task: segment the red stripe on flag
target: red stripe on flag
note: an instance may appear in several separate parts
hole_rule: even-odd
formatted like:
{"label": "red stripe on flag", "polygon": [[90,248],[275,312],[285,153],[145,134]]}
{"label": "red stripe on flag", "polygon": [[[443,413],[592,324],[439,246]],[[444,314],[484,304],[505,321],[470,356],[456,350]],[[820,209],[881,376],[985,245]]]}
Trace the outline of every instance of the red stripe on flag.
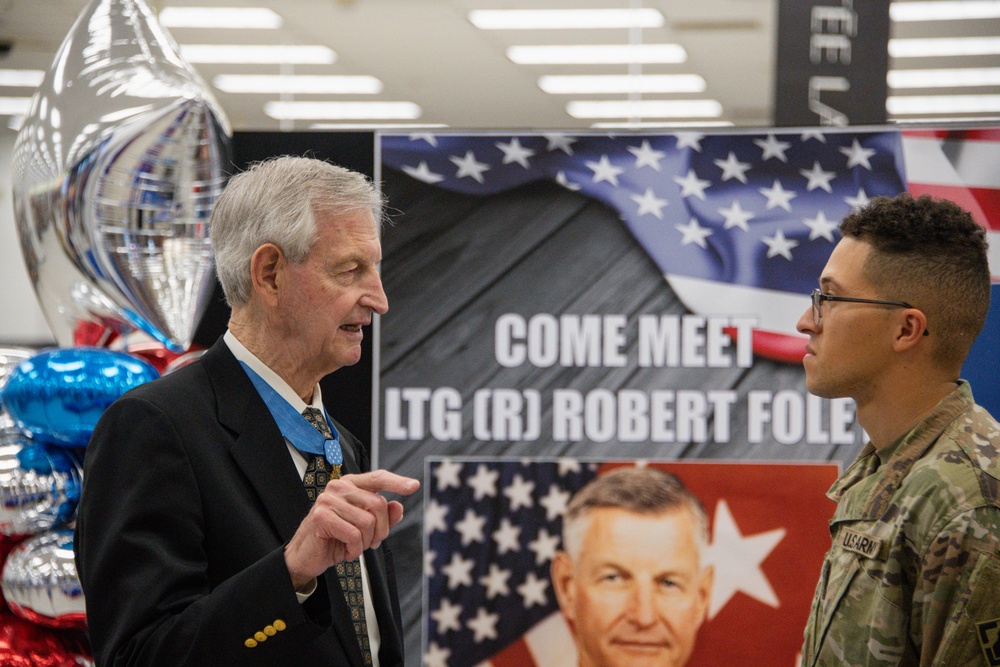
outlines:
{"label": "red stripe on flag", "polygon": [[[805,347],[808,341],[807,337],[786,334],[755,329],[753,330],[752,347],[755,354],[769,359],[786,363],[796,364],[801,363],[806,353]],[[736,329],[727,327],[722,330],[735,340],[737,333]]]}
{"label": "red stripe on flag", "polygon": [[945,198],[950,200],[969,211],[978,223],[991,230],[1000,230],[1000,190],[981,188],[973,188],[921,183],[909,183],[909,192],[915,196],[928,194],[936,198]]}
{"label": "red stripe on flag", "polygon": [[945,139],[1000,142],[1000,128],[981,128],[979,129],[960,129],[920,130],[905,130],[901,133],[906,137]]}
{"label": "red stripe on flag", "polygon": [[493,667],[537,667],[532,655],[528,648],[526,643],[522,637],[512,643],[501,651],[490,658]]}

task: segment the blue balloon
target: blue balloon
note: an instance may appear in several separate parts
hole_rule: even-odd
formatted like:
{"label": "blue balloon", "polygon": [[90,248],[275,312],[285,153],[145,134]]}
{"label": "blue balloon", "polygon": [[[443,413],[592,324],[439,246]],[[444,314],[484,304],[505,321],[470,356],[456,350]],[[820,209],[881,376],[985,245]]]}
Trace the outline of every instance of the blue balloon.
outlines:
{"label": "blue balloon", "polygon": [[100,416],[109,405],[130,389],[159,377],[158,371],[148,362],[126,354],[99,348],[76,347],[44,351],[22,362],[10,375],[2,397],[7,411],[21,430],[38,441],[66,447],[85,447]]}

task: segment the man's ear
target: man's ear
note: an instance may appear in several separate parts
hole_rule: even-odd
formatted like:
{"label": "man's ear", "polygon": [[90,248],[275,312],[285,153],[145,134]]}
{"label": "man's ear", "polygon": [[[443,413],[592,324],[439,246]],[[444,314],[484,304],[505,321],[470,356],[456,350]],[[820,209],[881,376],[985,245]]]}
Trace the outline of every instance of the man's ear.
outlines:
{"label": "man's ear", "polygon": [[893,345],[894,349],[900,352],[913,348],[924,337],[927,330],[927,318],[923,312],[915,308],[909,308],[901,310]]}
{"label": "man's ear", "polygon": [[265,304],[276,305],[280,284],[280,275],[288,261],[279,247],[270,243],[259,246],[251,258],[250,269],[253,290],[262,300]]}
{"label": "man's ear", "polygon": [[551,578],[558,603],[564,615],[571,623],[574,619],[576,594],[576,584],[573,569],[573,561],[565,551],[559,551],[553,560],[550,569]]}
{"label": "man's ear", "polygon": [[711,599],[714,583],[714,567],[709,565],[702,568],[699,574],[698,589],[698,597],[699,603],[702,607],[701,620],[704,620],[710,607]]}

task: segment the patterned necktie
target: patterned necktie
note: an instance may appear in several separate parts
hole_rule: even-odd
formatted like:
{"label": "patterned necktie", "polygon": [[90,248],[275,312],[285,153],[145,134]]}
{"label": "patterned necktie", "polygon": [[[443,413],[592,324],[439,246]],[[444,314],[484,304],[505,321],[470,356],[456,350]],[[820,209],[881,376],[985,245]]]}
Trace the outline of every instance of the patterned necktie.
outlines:
{"label": "patterned necktie", "polygon": [[[355,632],[360,645],[366,666],[373,664],[365,613],[360,558],[353,561],[338,563],[335,567],[350,613]],[[303,483],[311,502],[321,493],[330,479],[338,479],[341,475],[340,466],[331,466],[322,455],[310,454]],[[326,439],[332,439],[333,435],[325,418],[320,410],[312,407],[307,407],[302,414]]]}

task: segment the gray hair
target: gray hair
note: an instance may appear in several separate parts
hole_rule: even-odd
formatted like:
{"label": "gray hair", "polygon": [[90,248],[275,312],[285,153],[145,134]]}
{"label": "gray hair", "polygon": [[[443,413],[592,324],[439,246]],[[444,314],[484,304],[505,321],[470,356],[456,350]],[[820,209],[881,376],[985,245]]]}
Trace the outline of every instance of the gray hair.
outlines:
{"label": "gray hair", "polygon": [[676,511],[689,511],[695,522],[699,561],[703,558],[708,542],[708,519],[701,501],[683,485],[678,477],[661,469],[646,467],[630,467],[617,469],[598,476],[583,487],[575,494],[568,504],[563,523],[563,549],[576,561],[580,554],[590,512],[599,508],[617,508],[644,515],[656,515]]}
{"label": "gray hair", "polygon": [[218,276],[229,306],[246,305],[251,295],[250,261],[259,246],[270,243],[279,247],[291,263],[303,262],[318,237],[315,216],[317,212],[351,213],[369,209],[378,223],[383,220],[383,196],[364,175],[317,159],[288,156],[282,156],[254,164],[251,168],[233,177],[215,204],[210,221],[210,230]]}

